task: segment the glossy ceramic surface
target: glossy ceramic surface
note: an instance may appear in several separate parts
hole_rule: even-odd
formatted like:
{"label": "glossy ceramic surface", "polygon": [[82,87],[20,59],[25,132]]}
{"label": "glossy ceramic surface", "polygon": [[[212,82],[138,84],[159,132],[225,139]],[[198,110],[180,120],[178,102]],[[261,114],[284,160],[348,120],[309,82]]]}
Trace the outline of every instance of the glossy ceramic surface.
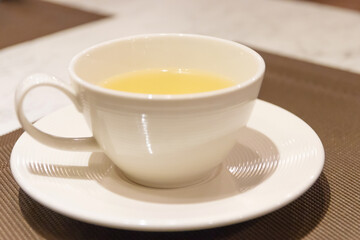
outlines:
{"label": "glossy ceramic surface", "polygon": [[[11,157],[11,170],[16,180],[24,191],[36,200],[55,211],[79,220],[108,227],[152,231],[175,231],[210,228],[244,221],[261,216],[280,208],[299,197],[315,182],[322,170],[324,162],[324,152],[322,144],[315,132],[303,121],[287,111],[269,103],[257,100],[251,117],[247,126],[238,134],[236,145],[227,159],[206,178],[196,184],[187,187],[172,189],[159,189],[145,187],[129,181],[119,169],[102,153],[60,151],[41,144],[25,133],[20,137],[13,150]],[[52,134],[71,137],[91,135],[82,116],[72,106],[61,110],[46,117],[36,123],[37,127]]]}
{"label": "glossy ceramic surface", "polygon": [[[234,42],[206,36],[181,34],[157,34],[138,36],[115,40],[97,45],[78,54],[71,62],[69,70],[73,87],[68,86],[51,76],[40,74],[30,76],[18,87],[16,96],[18,117],[24,129],[38,141],[56,148],[77,151],[103,151],[129,178],[143,185],[168,188],[188,185],[205,177],[221,163],[235,144],[239,131],[247,122],[252,110],[254,102],[258,95],[263,77],[265,65],[260,55],[246,46]],[[177,95],[160,95],[128,93],[101,88],[95,84],[114,75],[149,68],[161,68],[198,69],[234,80],[237,84],[231,87],[211,92]],[[82,112],[92,132],[94,137],[69,139],[54,137],[35,128],[26,119],[22,110],[22,105],[25,95],[34,88],[41,86],[52,86],[64,92],[74,103],[78,110]]]}

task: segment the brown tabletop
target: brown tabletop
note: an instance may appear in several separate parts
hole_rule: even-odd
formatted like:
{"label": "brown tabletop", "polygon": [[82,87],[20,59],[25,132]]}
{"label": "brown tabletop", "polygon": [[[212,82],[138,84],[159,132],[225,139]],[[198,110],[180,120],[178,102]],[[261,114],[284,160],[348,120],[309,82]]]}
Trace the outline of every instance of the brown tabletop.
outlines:
{"label": "brown tabletop", "polygon": [[[54,212],[36,202],[20,189],[11,174],[9,166],[9,158],[14,144],[23,131],[21,129],[0,137],[0,239],[360,239],[360,187],[358,180],[360,173],[360,75],[321,66],[264,52],[259,51],[266,61],[267,69],[263,85],[260,94],[260,98],[275,104],[292,112],[304,120],[316,131],[323,143],[326,156],[324,170],[320,177],[312,187],[298,199],[281,209],[262,217],[245,222],[219,228],[197,231],[166,233],[140,232],[106,228],[88,224],[74,220]],[[54,10],[58,7],[64,12],[71,12],[67,15],[70,19],[71,13],[82,11],[62,7],[44,2]],[[89,13],[84,13],[83,17],[89,21],[103,17],[97,15],[93,16]],[[52,29],[49,33],[63,29],[63,28]],[[0,20],[2,6],[0,2]]]}

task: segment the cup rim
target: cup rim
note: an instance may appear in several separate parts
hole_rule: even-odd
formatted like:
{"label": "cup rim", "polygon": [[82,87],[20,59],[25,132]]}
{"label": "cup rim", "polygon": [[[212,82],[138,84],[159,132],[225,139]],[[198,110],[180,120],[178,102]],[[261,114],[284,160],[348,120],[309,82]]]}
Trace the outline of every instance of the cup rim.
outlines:
{"label": "cup rim", "polygon": [[[96,44],[83,50],[74,56],[71,61],[68,70],[71,78],[79,84],[95,92],[112,96],[130,99],[147,100],[157,100],[162,101],[167,100],[178,100],[201,99],[229,94],[247,87],[257,81],[262,80],[265,70],[265,62],[258,52],[244,45],[230,40],[210,36],[195,34],[173,33],[160,33],[156,34],[146,34],[136,35],[114,39]],[[229,87],[212,91],[187,94],[151,94],[135,93],[115,90],[104,88],[88,82],[84,80],[75,73],[75,65],[82,56],[95,49],[121,41],[144,38],[151,38],[153,37],[183,37],[190,38],[207,39],[220,42],[242,48],[244,50],[253,56],[257,60],[259,67],[255,75],[245,81]]]}

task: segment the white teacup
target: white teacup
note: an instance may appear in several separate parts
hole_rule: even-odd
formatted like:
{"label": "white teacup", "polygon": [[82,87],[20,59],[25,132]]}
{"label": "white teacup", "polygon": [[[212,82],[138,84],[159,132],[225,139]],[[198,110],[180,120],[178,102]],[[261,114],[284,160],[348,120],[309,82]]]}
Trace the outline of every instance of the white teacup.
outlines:
{"label": "white teacup", "polygon": [[[72,59],[69,70],[73,86],[68,86],[54,77],[43,74],[37,74],[27,77],[18,88],[16,94],[17,115],[24,129],[39,142],[58,149],[77,151],[102,151],[132,180],[142,185],[165,188],[184,186],[200,180],[206,176],[224,160],[235,144],[239,131],[247,122],[259,92],[265,69],[265,65],[261,56],[251,49],[235,42],[205,36],[182,34],[152,34],[119,39],[99,44],[81,52]],[[119,74],[149,68],[179,68],[196,69],[222,76],[239,83],[235,86],[210,92],[178,95],[153,95],[124,92],[106,89],[96,85],[99,81]],[[86,138],[65,138],[44,133],[33,126],[25,117],[22,106],[24,98],[29,91],[37,86],[52,86],[64,92],[73,102],[77,108],[84,116],[94,136]]]}

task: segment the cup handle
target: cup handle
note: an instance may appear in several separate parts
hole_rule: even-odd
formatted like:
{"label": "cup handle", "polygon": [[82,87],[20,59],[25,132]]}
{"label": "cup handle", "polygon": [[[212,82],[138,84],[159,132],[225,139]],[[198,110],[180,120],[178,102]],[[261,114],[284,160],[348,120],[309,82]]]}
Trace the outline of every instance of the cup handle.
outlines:
{"label": "cup handle", "polygon": [[53,87],[61,91],[67,95],[72,101],[80,113],[82,110],[82,106],[78,100],[74,91],[71,87],[54,77],[46,74],[35,74],[28,77],[17,87],[15,97],[16,114],[21,124],[25,131],[35,139],[43,144],[59,149],[63,150],[80,151],[88,151],[97,152],[102,151],[94,137],[90,137],[68,138],[56,136],[46,133],[40,130],[33,126],[33,124],[29,122],[25,116],[23,108],[23,103],[24,99],[28,92],[37,87],[44,86],[48,86]]}

